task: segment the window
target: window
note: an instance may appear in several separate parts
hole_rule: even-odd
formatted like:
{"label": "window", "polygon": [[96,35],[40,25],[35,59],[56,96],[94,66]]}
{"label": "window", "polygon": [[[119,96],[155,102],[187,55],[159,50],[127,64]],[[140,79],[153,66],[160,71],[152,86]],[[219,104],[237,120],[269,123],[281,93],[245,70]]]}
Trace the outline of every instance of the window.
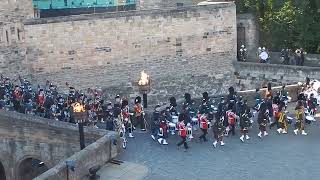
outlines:
{"label": "window", "polygon": [[6,38],[8,44],[9,42],[9,35],[7,29],[6,31]]}
{"label": "window", "polygon": [[21,41],[20,33],[20,29],[17,29],[17,33],[18,41]]}

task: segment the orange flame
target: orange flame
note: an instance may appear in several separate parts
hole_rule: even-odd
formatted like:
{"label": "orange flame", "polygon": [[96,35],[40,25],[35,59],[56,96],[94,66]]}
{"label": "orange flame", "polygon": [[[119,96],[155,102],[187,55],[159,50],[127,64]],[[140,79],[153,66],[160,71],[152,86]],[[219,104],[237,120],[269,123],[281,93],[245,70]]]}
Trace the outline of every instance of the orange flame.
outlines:
{"label": "orange flame", "polygon": [[84,106],[79,103],[76,103],[73,107],[73,111],[76,112],[85,112]]}
{"label": "orange flame", "polygon": [[147,74],[143,71],[142,71],[140,76],[140,80],[139,80],[138,84],[144,86],[144,85],[148,85],[149,83],[149,75]]}

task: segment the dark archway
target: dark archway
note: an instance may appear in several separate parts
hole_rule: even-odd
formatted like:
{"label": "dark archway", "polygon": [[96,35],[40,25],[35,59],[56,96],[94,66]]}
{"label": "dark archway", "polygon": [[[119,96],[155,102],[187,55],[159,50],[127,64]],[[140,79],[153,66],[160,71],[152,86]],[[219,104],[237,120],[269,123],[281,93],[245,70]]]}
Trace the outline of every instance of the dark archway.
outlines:
{"label": "dark archway", "polygon": [[0,180],[6,180],[6,176],[4,167],[0,161]]}
{"label": "dark archway", "polygon": [[48,167],[40,160],[33,158],[27,158],[22,161],[18,167],[18,180],[31,180],[36,177],[48,170]]}

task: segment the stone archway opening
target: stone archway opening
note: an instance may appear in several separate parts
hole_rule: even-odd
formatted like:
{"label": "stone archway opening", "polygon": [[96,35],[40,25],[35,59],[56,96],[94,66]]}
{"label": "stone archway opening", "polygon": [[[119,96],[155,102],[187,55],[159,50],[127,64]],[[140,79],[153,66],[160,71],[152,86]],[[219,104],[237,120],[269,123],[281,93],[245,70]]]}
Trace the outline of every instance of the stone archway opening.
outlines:
{"label": "stone archway opening", "polygon": [[4,167],[2,163],[0,161],[0,179],[2,180],[6,180],[6,176]]}
{"label": "stone archway opening", "polygon": [[31,180],[36,177],[48,170],[48,168],[43,161],[40,160],[35,158],[27,158],[22,161],[18,167],[18,180]]}

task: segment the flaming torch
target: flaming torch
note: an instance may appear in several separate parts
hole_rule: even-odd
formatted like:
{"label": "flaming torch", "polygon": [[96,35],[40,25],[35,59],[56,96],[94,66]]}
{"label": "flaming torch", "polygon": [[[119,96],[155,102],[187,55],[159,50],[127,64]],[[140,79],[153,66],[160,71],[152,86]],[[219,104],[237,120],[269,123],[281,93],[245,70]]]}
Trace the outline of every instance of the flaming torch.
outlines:
{"label": "flaming torch", "polygon": [[143,107],[146,108],[147,108],[147,94],[150,90],[150,79],[148,74],[143,71],[140,74],[140,78],[138,82],[139,89],[140,91],[143,95]]}
{"label": "flaming torch", "polygon": [[85,144],[84,131],[84,124],[87,116],[85,110],[84,106],[77,102],[73,106],[74,117],[77,123],[78,123],[79,131],[80,144],[80,148],[81,150],[85,148]]}

